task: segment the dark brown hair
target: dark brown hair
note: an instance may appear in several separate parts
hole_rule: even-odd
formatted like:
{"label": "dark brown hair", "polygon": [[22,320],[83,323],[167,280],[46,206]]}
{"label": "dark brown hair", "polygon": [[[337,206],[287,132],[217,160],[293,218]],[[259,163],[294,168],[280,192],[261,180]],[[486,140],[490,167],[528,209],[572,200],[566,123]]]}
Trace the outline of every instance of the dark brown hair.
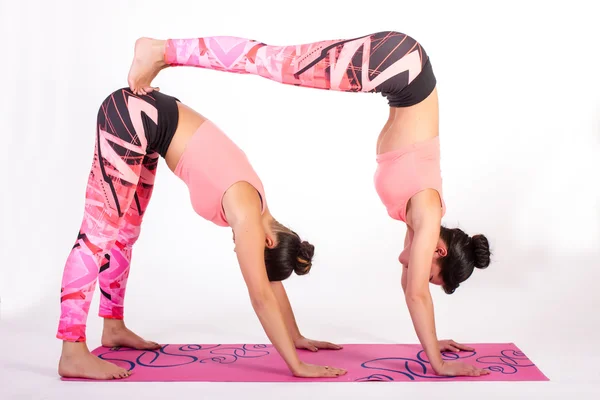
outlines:
{"label": "dark brown hair", "polygon": [[484,235],[478,234],[471,237],[459,228],[449,229],[445,227],[441,227],[440,237],[446,245],[447,249],[447,255],[440,260],[440,266],[443,283],[443,289],[447,294],[451,294],[465,281],[470,277],[475,268],[484,269],[489,266],[491,253],[488,240]]}
{"label": "dark brown hair", "polygon": [[277,237],[277,246],[273,248],[265,247],[264,257],[269,281],[282,281],[290,277],[293,271],[298,275],[305,275],[310,271],[314,254],[314,246],[306,241],[302,241],[298,234],[277,222],[274,222],[272,228]]}

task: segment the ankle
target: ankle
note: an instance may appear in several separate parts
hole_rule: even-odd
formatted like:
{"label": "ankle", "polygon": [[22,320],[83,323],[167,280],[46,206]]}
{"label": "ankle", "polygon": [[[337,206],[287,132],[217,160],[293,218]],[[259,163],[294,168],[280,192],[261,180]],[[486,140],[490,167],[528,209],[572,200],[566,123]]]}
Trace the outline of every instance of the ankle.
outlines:
{"label": "ankle", "polygon": [[161,67],[163,67],[167,66],[166,60],[165,60],[167,40],[153,40],[152,45],[155,56],[156,63]]}
{"label": "ankle", "polygon": [[[167,43],[167,40],[162,40],[154,39],[147,37],[140,37],[136,42],[135,46],[137,54],[138,48],[145,57],[150,57],[150,61],[156,66],[163,67],[167,65],[165,59],[165,55]],[[145,61],[148,62],[147,58]]]}
{"label": "ankle", "polygon": [[126,327],[123,319],[104,318],[104,322],[103,327],[104,331],[107,332],[116,331],[126,329]]}
{"label": "ankle", "polygon": [[69,357],[84,354],[89,352],[86,342],[73,342],[63,341],[62,352],[62,357]]}

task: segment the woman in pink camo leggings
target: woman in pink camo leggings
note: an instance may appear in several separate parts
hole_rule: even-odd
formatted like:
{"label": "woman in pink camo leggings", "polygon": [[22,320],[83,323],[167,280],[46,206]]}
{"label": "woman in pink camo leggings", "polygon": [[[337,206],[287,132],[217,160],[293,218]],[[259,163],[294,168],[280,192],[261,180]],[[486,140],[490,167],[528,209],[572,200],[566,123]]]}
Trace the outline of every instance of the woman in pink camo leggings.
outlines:
{"label": "woman in pink camo leggings", "polygon": [[138,40],[128,81],[131,89],[142,94],[158,89],[150,85],[160,70],[169,66],[188,66],[244,74],[252,74],[286,84],[312,88],[350,92],[365,92],[380,93],[388,99],[389,117],[379,136],[376,149],[378,166],[375,175],[375,187],[390,216],[405,223],[407,227],[403,250],[398,259],[403,266],[402,286],[415,330],[436,373],[443,375],[480,375],[488,372],[465,363],[443,361],[439,350],[457,351],[468,348],[453,341],[437,341],[433,307],[429,284],[440,285],[449,295],[478,268],[484,269],[491,263],[488,239],[483,235],[470,236],[458,228],[448,229],[440,224],[446,209],[443,197],[440,163],[440,148],[438,122],[438,102],[436,81],[428,54],[416,40],[403,33],[386,31],[351,39],[336,39],[298,45],[274,46],[244,38],[221,36],[186,39],[155,40],[144,38]]}
{"label": "woman in pink camo leggings", "polygon": [[269,210],[263,186],[245,154],[213,123],[172,97],[158,92],[138,96],[128,89],[120,89],[108,96],[101,106],[98,114],[95,151],[87,186],[84,218],[76,241],[68,257],[63,275],[61,291],[61,313],[57,336],[64,343],[58,371],[61,376],[95,379],[114,379],[127,377],[130,372],[90,354],[86,344],[86,321],[97,278],[100,282],[100,315],[104,320],[102,344],[109,347],[120,346],[141,349],[158,349],[160,345],[142,339],[125,327],[123,305],[131,258],[132,247],[138,238],[143,217],[151,197],[159,157],[164,157],[169,168],[188,186],[193,207],[199,215],[219,226],[232,227],[237,256],[253,307],[267,335],[294,375],[301,377],[329,377],[343,375],[345,370],[306,364],[299,360],[295,348],[303,348],[315,351],[319,348],[340,349],[334,344],[306,339],[300,333],[282,282],[293,273],[304,275],[311,269],[314,247],[274,219]]}

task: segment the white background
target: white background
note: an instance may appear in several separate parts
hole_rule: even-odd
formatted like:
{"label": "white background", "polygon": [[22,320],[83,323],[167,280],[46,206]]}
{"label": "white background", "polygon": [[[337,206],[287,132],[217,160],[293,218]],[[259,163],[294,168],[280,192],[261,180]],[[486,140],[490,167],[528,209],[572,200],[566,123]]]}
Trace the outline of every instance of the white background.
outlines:
{"label": "white background", "polygon": [[[599,393],[598,353],[600,256],[599,123],[598,20],[586,1],[555,4],[551,2],[379,1],[280,1],[0,1],[2,95],[0,99],[0,188],[0,287],[1,305],[0,398],[88,397],[120,396],[133,390],[147,398],[215,396],[232,399],[239,395],[331,398],[407,396],[429,398],[435,395],[498,398],[529,396],[534,391],[546,398],[564,398],[569,392],[588,399]],[[81,223],[86,182],[93,152],[95,119],[100,102],[113,90],[125,85],[136,37],[181,38],[217,35],[243,36],[278,46],[353,37],[384,30],[404,31],[419,40],[430,55],[439,86],[444,188],[448,210],[444,224],[488,236],[494,253],[491,267],[477,272],[451,297],[432,286],[439,337],[466,342],[515,342],[552,380],[541,384],[484,383],[349,385],[146,384],[133,386],[61,383],[55,372],[61,343],[54,338],[59,312],[59,290],[63,266]],[[294,277],[286,283],[302,332],[308,337],[345,343],[360,342],[413,343],[417,341],[401,292],[399,256],[405,228],[387,215],[373,188],[375,140],[388,115],[385,99],[378,95],[319,91],[281,85],[262,78],[189,68],[175,68],[164,71],[154,83],[214,121],[248,154],[265,185],[272,213],[317,246],[315,262],[309,277]],[[135,250],[126,303],[127,324],[145,337],[162,342],[263,342],[267,340],[251,308],[235,258],[230,230],[216,227],[193,214],[186,189],[161,160],[154,193]],[[88,324],[89,347],[98,346],[101,328],[95,296]],[[43,394],[33,395],[36,384],[45,385]]]}

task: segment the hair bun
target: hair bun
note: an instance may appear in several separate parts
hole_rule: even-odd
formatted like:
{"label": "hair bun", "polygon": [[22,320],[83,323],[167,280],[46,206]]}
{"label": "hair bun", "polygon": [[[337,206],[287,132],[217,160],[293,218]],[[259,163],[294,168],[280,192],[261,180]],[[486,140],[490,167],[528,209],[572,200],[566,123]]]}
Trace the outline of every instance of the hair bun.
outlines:
{"label": "hair bun", "polygon": [[298,275],[303,275],[307,274],[310,270],[312,265],[312,260],[314,253],[314,246],[306,241],[302,241],[299,246],[298,251],[296,258],[296,264],[294,268],[294,272]]}
{"label": "hair bun", "polygon": [[314,246],[308,242],[306,241],[302,241],[299,246],[298,256],[303,258],[309,261],[311,261],[314,254]]}
{"label": "hair bun", "polygon": [[490,263],[490,258],[491,252],[490,252],[488,239],[482,234],[476,234],[471,239],[471,245],[474,257],[475,265],[476,268],[484,269],[488,267]]}

